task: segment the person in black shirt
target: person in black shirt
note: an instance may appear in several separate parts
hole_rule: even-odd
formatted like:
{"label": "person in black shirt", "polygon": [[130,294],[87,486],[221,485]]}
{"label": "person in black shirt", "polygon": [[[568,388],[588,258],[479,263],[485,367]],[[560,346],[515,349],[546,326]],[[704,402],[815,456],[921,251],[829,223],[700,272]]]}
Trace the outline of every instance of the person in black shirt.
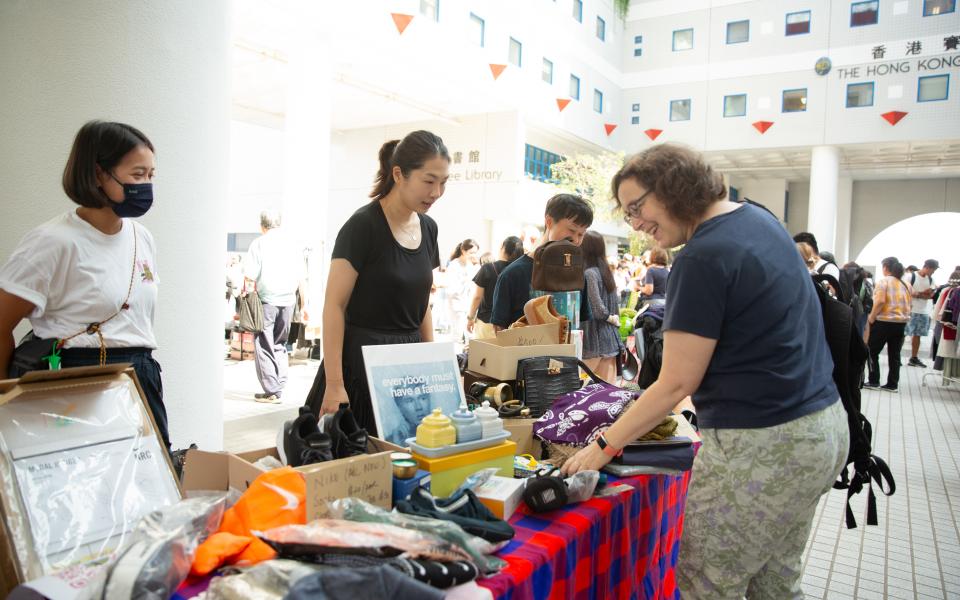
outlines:
{"label": "person in black shirt", "polygon": [[[534,262],[532,256],[535,248],[509,265],[498,278],[495,288],[491,314],[491,322],[498,330],[507,328],[523,315],[523,309],[531,294],[531,282]],[[580,197],[572,194],[561,193],[551,197],[546,204],[544,234],[541,243],[564,240],[580,245],[587,230],[593,222],[593,210],[589,203]]]}
{"label": "person in black shirt", "polygon": [[483,264],[473,280],[476,285],[476,289],[467,317],[467,329],[477,337],[481,339],[494,337],[495,333],[490,323],[494,292],[497,279],[500,273],[511,263],[524,254],[522,240],[516,236],[510,236],[503,241],[500,251],[500,259],[494,262]]}
{"label": "person in black shirt", "polygon": [[323,311],[323,360],[307,399],[307,406],[317,416],[336,412],[340,405],[348,403],[358,422],[371,435],[378,434],[361,350],[363,346],[434,341],[429,302],[434,270],[440,264],[437,240],[437,224],[426,213],[443,194],[448,177],[450,156],[441,138],[427,131],[414,131],[403,139],[386,142],[379,151],[380,166],[371,195],[372,201],[355,212],[339,231],[333,250]]}

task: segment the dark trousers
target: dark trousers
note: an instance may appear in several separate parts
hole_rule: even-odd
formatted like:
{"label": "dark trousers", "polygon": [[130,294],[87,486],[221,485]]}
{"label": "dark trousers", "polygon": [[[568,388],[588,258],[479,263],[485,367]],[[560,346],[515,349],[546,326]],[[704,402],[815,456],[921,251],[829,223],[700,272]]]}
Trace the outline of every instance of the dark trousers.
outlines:
{"label": "dark trousers", "polygon": [[[106,363],[130,363],[133,367],[157,426],[163,446],[169,451],[170,446],[167,415],[163,399],[163,389],[160,364],[152,357],[152,350],[147,348],[107,348]],[[100,358],[100,348],[77,348],[61,350],[61,366],[65,368],[98,365]]]}
{"label": "dark trousers", "polygon": [[281,396],[283,388],[287,380],[287,354],[285,345],[289,334],[294,306],[278,306],[263,304],[263,330],[254,337],[255,355],[255,365],[258,378],[265,393]]}
{"label": "dark trousers", "polygon": [[878,385],[880,380],[879,363],[879,355],[885,344],[887,348],[889,367],[886,385],[890,387],[898,387],[899,375],[901,363],[900,356],[904,341],[904,334],[906,323],[887,322],[878,320],[871,325],[868,342],[869,356],[868,368],[869,372],[869,383]]}

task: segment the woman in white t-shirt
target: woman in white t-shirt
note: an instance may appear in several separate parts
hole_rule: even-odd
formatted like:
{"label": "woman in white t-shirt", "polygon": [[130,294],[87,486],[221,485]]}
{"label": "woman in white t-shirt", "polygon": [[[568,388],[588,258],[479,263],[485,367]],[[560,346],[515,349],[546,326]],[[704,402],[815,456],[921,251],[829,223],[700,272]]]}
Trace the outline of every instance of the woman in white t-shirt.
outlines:
{"label": "woman in white t-shirt", "polygon": [[151,352],[157,347],[153,327],[158,281],[153,237],[146,228],[130,219],[144,215],[153,202],[152,181],[155,170],[154,146],[142,132],[123,123],[92,121],[82,127],[76,137],[61,180],[66,195],[80,206],[53,218],[27,234],[0,270],[0,371],[8,373],[14,353],[13,330],[22,319],[29,319],[36,337],[57,344],[61,368],[121,362],[132,363],[166,447],[170,445],[162,390],[161,369]]}

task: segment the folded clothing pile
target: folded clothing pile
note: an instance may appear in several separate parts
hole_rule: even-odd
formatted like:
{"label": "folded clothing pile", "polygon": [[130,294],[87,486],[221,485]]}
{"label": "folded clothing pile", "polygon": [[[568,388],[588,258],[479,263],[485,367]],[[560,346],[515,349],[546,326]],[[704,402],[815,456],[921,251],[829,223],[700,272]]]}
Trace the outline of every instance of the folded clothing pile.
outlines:
{"label": "folded clothing pile", "polygon": [[508,541],[514,537],[516,531],[508,523],[495,516],[477,497],[471,489],[462,489],[446,499],[435,498],[424,488],[416,488],[407,500],[398,501],[396,507],[399,512],[412,515],[453,522],[471,534],[493,543]]}

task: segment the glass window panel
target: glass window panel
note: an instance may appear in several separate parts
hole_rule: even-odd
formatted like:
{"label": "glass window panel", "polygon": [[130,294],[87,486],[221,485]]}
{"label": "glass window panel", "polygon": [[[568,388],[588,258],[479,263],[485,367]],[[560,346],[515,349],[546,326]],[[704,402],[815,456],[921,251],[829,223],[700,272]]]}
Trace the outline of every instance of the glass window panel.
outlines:
{"label": "glass window panel", "polygon": [[595,89],[594,92],[593,108],[595,112],[602,113],[603,111],[603,95],[601,91]]}
{"label": "glass window panel", "polygon": [[635,116],[631,117],[631,124],[636,125],[640,124],[639,123],[639,118],[638,116]]}
{"label": "glass window panel", "polygon": [[570,78],[569,87],[569,96],[573,99],[580,100],[580,79],[576,76],[571,74]]}
{"label": "glass window panel", "polygon": [[956,0],[924,0],[924,5],[923,16],[933,16],[955,12],[956,8]]}
{"label": "glass window panel", "polygon": [[846,107],[861,107],[873,105],[874,87],[874,82],[867,83],[849,84],[847,88]]}
{"label": "glass window panel", "polygon": [[796,89],[792,90],[783,90],[782,107],[782,112],[801,112],[806,111],[807,105],[807,89]]}
{"label": "glass window panel", "polygon": [[682,99],[680,100],[673,100],[670,104],[670,121],[683,121],[690,120],[691,116],[691,99]]}
{"label": "glass window panel", "polygon": [[484,47],[485,24],[484,20],[471,12],[469,20],[470,28],[470,35],[473,42],[481,47]]}
{"label": "glass window panel", "polygon": [[642,56],[642,48],[635,48],[634,51],[634,57],[638,57]]}
{"label": "glass window panel", "polygon": [[863,2],[856,2],[851,5],[851,11],[850,26],[852,27],[876,24],[878,22],[879,4],[879,0],[871,0]]}
{"label": "glass window panel", "polygon": [[729,95],[724,97],[723,117],[734,117],[745,116],[746,112],[746,95],[742,94],[737,95]]}
{"label": "glass window panel", "polygon": [[635,44],[639,44],[643,42],[643,36],[641,35],[636,35],[634,38],[634,42]]}
{"label": "glass window panel", "polygon": [[582,0],[573,0],[573,18],[577,20],[578,22],[582,22],[583,3]]}
{"label": "glass window panel", "polygon": [[945,100],[948,98],[949,80],[949,74],[933,76],[920,77],[918,83],[918,94],[917,98],[920,102]]}
{"label": "glass window panel", "polygon": [[790,13],[786,15],[786,28],[785,35],[789,36],[792,35],[806,34],[810,32],[811,15],[811,11],[801,11],[803,12]]}
{"label": "glass window panel", "polygon": [[545,58],[543,60],[542,73],[542,77],[543,81],[547,83],[552,84],[553,78],[553,62]]}
{"label": "glass window panel", "polygon": [[673,51],[678,51],[689,50],[693,48],[693,35],[694,31],[691,27],[690,29],[677,30],[673,32],[673,43],[672,47]]}
{"label": "glass window panel", "polygon": [[605,40],[605,22],[602,18],[598,16],[596,24],[596,35],[601,41]]}
{"label": "glass window panel", "polygon": [[432,20],[439,21],[439,0],[420,0],[420,13]]}
{"label": "glass window panel", "polygon": [[520,67],[522,63],[522,43],[513,38],[510,38],[509,45],[509,62],[514,65]]}
{"label": "glass window panel", "polygon": [[732,22],[727,23],[726,42],[728,44],[742,43],[749,41],[749,20],[744,20],[740,21]]}

